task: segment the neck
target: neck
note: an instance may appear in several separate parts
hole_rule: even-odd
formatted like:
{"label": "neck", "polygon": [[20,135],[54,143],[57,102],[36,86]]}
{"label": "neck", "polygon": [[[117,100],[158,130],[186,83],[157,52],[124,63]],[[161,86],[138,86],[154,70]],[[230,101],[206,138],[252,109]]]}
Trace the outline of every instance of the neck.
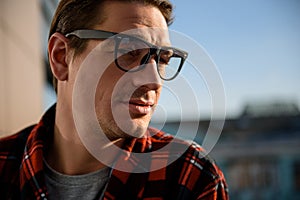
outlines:
{"label": "neck", "polygon": [[[78,175],[93,172],[107,166],[103,164],[92,155],[90,153],[83,144],[77,132],[74,122],[72,113],[72,109],[67,105],[62,105],[58,102],[56,106],[56,112],[54,130],[54,134],[53,139],[49,145],[45,155],[45,158],[47,162],[52,168],[61,173],[69,175]],[[99,147],[100,151],[97,154],[98,158],[105,159],[104,163],[112,163],[116,158],[119,153],[118,149],[113,152],[111,147],[116,146],[121,147],[123,144],[124,139],[119,138],[102,144],[97,143],[92,145]],[[89,136],[87,133],[86,137],[92,140]]]}
{"label": "neck", "polygon": [[54,136],[52,144],[49,147],[46,157],[47,162],[52,168],[61,173],[71,175],[77,175],[89,173],[100,169],[106,167],[92,156],[81,143],[76,142],[65,137],[60,131],[59,127],[55,126]]}
{"label": "neck", "polygon": [[57,102],[54,130],[54,134],[53,139],[49,145],[46,153],[45,158],[47,162],[52,168],[61,173],[71,175],[76,175],[89,173],[100,169],[106,167],[90,154],[82,143],[77,133],[72,116],[71,108],[69,110],[67,105],[61,106]]}

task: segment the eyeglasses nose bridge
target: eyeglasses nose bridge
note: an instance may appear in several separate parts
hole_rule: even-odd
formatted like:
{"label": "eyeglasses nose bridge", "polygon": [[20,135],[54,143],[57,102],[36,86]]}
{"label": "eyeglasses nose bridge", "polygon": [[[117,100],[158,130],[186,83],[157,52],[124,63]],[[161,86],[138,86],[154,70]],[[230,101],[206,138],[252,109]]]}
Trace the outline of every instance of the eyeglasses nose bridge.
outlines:
{"label": "eyeglasses nose bridge", "polygon": [[146,64],[150,61],[148,60],[153,56],[151,55],[155,55],[155,61],[158,62],[158,60],[160,49],[156,48],[150,48],[149,51],[149,53],[144,56],[143,57],[140,62],[141,66],[142,64]]}
{"label": "eyeglasses nose bridge", "polygon": [[155,57],[154,58],[157,65],[158,65],[159,60],[160,48],[150,48],[150,52],[148,58],[146,62],[148,63],[150,58],[154,55]]}

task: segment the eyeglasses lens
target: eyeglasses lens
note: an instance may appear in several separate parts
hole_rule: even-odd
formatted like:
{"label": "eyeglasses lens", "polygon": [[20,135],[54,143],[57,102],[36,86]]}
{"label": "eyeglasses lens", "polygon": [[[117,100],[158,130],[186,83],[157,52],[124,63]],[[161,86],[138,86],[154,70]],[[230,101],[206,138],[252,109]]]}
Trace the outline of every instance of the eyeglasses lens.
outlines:
{"label": "eyeglasses lens", "polygon": [[[148,63],[152,53],[157,53],[157,49],[154,49],[145,42],[141,40],[133,38],[127,38],[125,37],[120,39],[117,43],[116,47],[116,51],[115,53],[117,65],[125,71],[135,72],[143,68],[143,65]],[[159,74],[161,78],[166,79],[172,79],[177,73],[182,61],[182,57],[174,53],[174,51],[170,48],[165,47],[159,51],[159,55],[154,57],[157,63],[157,69]]]}

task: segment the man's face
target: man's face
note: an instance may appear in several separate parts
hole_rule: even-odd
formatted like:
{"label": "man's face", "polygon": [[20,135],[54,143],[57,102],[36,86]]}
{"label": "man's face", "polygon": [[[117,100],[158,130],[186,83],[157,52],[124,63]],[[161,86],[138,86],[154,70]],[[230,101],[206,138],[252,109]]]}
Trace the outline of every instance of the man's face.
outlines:
{"label": "man's face", "polygon": [[[95,107],[97,118],[102,129],[110,139],[122,138],[130,136],[139,137],[143,136],[149,124],[151,117],[160,95],[162,83],[158,73],[156,63],[153,56],[141,71],[131,73],[122,71],[112,62],[107,67],[103,74],[99,79],[95,97]],[[118,33],[134,29],[141,30],[134,33],[140,35],[148,42],[160,46],[169,46],[169,41],[168,34],[162,33],[155,31],[146,31],[146,28],[157,28],[167,30],[167,24],[162,14],[157,8],[150,6],[146,6],[142,4],[119,2],[105,2],[100,14],[105,16],[105,21],[99,25],[95,25],[93,29],[109,31]],[[100,41],[90,41],[87,49],[79,59],[83,59],[77,63],[81,63],[85,57]],[[111,52],[109,56],[113,56],[113,52]],[[107,41],[102,41],[99,43],[104,43]]]}

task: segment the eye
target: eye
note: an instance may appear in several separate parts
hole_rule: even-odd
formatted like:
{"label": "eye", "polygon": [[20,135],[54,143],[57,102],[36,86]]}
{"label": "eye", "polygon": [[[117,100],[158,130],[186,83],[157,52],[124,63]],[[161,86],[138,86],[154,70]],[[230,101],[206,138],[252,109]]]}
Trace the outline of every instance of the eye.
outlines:
{"label": "eye", "polygon": [[168,65],[170,60],[173,55],[173,51],[171,50],[161,50],[160,55],[159,63],[160,62],[162,64]]}

